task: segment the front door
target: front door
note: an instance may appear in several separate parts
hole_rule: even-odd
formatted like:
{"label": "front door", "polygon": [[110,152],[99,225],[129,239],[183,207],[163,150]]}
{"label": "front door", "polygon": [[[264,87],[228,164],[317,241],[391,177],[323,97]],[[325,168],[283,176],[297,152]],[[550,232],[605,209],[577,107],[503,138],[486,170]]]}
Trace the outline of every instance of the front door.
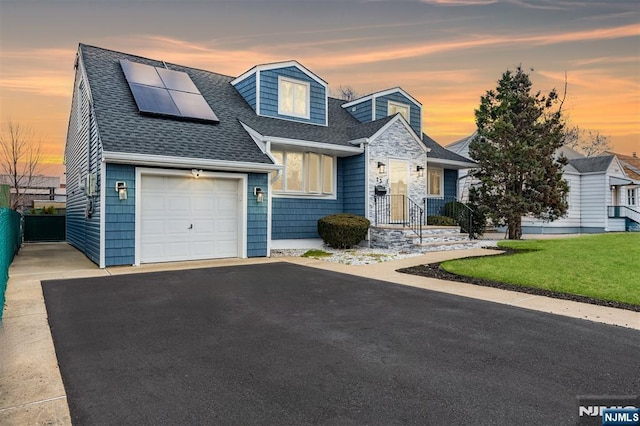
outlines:
{"label": "front door", "polygon": [[391,203],[391,221],[398,223],[406,222],[407,218],[407,203],[408,189],[409,167],[408,162],[403,160],[390,160],[389,172]]}

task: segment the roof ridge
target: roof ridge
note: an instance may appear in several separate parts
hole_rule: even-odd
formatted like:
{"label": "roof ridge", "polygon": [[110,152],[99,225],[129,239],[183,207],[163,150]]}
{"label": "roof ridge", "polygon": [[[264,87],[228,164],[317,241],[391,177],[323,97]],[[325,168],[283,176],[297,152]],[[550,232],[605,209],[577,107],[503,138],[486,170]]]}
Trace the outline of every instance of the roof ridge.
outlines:
{"label": "roof ridge", "polygon": [[233,79],[236,77],[205,69],[193,67],[172,62],[168,62],[162,59],[156,59],[136,54],[133,54],[116,50],[88,44],[83,43],[79,43],[79,48],[84,47],[89,47],[91,48],[109,52],[150,61],[162,62],[162,63],[192,70],[210,73],[216,75]]}

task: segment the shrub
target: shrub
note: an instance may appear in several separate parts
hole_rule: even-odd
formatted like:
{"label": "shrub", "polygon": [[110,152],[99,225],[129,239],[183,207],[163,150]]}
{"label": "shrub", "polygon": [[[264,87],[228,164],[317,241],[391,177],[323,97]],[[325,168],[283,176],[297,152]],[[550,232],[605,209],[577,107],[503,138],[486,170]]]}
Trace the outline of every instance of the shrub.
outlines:
{"label": "shrub", "polygon": [[434,226],[456,226],[456,224],[455,220],[450,217],[445,216],[433,215],[427,217],[427,225]]}
{"label": "shrub", "polygon": [[370,221],[364,217],[350,214],[343,213],[341,214],[336,214],[323,217],[318,220],[318,233],[325,243],[330,246],[336,248],[349,248],[356,245],[366,237],[368,229],[370,225]]}

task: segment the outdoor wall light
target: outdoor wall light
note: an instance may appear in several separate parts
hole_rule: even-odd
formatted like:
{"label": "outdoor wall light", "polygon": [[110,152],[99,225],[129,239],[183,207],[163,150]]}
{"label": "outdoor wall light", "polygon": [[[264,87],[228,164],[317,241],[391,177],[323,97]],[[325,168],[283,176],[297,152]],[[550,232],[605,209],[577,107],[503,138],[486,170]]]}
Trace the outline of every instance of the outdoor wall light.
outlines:
{"label": "outdoor wall light", "polygon": [[253,193],[256,197],[256,201],[261,204],[264,200],[264,193],[261,187],[254,187]]}
{"label": "outdoor wall light", "polygon": [[423,177],[424,175],[424,167],[420,165],[418,165],[416,169],[417,172],[419,177]]}
{"label": "outdoor wall light", "polygon": [[192,174],[196,179],[200,177],[203,172],[203,170],[199,169],[201,170],[196,169],[192,169],[191,172]]}
{"label": "outdoor wall light", "polygon": [[380,174],[384,174],[386,171],[386,165],[384,163],[380,162],[378,162],[377,165],[378,169],[378,173]]}
{"label": "outdoor wall light", "polygon": [[115,190],[118,194],[119,199],[122,200],[126,200],[127,198],[127,189],[126,182],[122,181],[117,181],[115,184]]}

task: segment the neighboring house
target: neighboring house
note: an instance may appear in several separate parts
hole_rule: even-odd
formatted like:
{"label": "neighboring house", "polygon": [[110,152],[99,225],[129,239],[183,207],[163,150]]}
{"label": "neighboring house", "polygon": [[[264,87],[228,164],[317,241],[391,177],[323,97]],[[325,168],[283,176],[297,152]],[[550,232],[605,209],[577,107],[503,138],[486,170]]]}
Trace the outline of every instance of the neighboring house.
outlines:
{"label": "neighboring house", "polygon": [[0,175],[0,185],[8,185],[10,194],[11,201],[10,206],[14,200],[18,199],[18,204],[16,210],[21,212],[34,208],[34,202],[41,201],[49,201],[57,203],[64,203],[66,200],[66,191],[65,184],[61,182],[60,177],[53,176],[35,175],[31,177],[26,176],[19,178],[20,182],[19,195],[13,186],[13,177],[6,175]]}
{"label": "neighboring house", "polygon": [[317,220],[325,215],[346,212],[365,216],[375,221],[375,191],[400,197],[406,205],[391,204],[391,217],[402,220],[407,203],[421,204],[427,196],[427,147],[421,139],[422,104],[398,87],[347,102],[329,97],[327,82],[296,61],[257,65],[237,78],[81,44],[77,54],[75,83],[65,153],[67,169],[67,240],[102,267],[157,262],[230,257],[267,257],[274,248],[306,248],[318,244]]}
{"label": "neighboring house", "polygon": [[[569,186],[567,214],[563,218],[550,222],[541,221],[530,217],[522,217],[522,234],[555,234],[578,233],[595,233],[630,230],[637,230],[640,219],[638,199],[638,190],[639,180],[627,173],[622,163],[615,154],[592,157],[587,157],[567,147],[562,147],[557,151],[569,159],[569,164],[563,168],[563,175]],[[461,155],[469,156],[469,143],[475,138],[475,134],[448,145],[446,148]],[[460,191],[468,195],[468,188],[474,184],[473,178],[463,171]]]}

